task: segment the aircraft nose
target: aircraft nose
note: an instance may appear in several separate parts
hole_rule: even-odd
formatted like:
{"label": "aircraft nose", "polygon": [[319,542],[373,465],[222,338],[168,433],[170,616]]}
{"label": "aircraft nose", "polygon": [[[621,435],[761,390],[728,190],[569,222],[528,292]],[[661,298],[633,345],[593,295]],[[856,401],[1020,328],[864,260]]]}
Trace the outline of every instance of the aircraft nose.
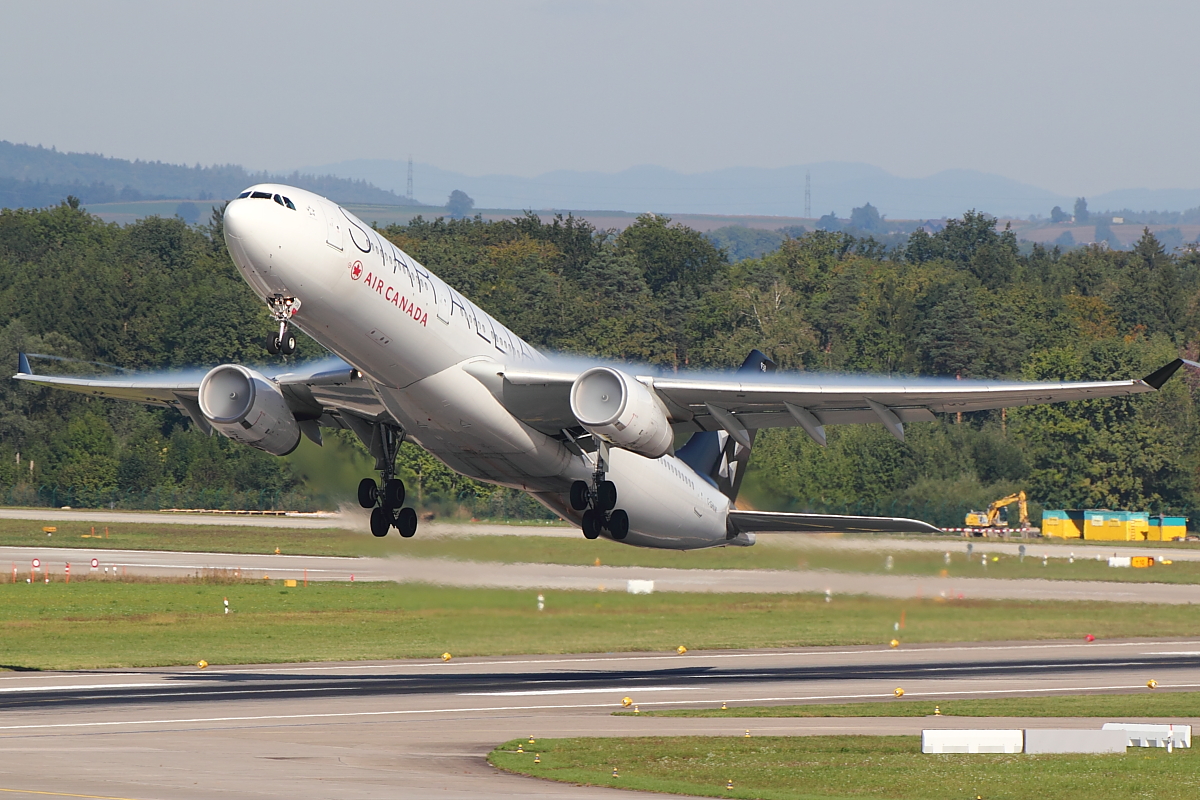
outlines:
{"label": "aircraft nose", "polygon": [[251,201],[245,199],[235,199],[228,204],[223,215],[223,226],[225,235],[241,239],[245,239],[252,225],[253,210]]}

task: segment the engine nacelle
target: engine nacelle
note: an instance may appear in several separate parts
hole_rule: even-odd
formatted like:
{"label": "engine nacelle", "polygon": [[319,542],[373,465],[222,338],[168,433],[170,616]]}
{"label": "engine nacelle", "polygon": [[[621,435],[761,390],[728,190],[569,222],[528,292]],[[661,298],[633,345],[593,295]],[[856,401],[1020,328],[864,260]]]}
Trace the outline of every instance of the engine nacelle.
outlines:
{"label": "engine nacelle", "polygon": [[212,427],[228,438],[275,455],[288,455],[298,446],[301,431],[278,386],[259,373],[241,365],[228,364],[213,368],[201,380],[198,399],[201,412]]}
{"label": "engine nacelle", "polygon": [[623,372],[607,367],[595,367],[584,372],[573,383],[570,398],[572,412],[583,427],[591,433],[615,446],[656,459],[672,451],[673,434],[665,407],[649,388]]}

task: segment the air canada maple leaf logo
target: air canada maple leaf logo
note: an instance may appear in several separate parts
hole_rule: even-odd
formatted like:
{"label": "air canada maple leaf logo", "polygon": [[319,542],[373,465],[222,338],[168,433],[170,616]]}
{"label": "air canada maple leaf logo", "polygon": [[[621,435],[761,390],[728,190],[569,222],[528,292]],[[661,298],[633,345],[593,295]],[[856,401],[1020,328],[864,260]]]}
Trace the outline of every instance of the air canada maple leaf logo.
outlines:
{"label": "air canada maple leaf logo", "polygon": [[361,261],[355,261],[350,266],[352,278],[354,280],[359,280],[362,274],[363,268]]}

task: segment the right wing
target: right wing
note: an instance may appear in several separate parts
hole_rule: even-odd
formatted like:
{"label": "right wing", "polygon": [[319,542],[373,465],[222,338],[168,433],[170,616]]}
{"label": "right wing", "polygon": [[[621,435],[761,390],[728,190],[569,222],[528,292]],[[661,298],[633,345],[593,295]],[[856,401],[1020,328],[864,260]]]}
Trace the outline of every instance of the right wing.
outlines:
{"label": "right wing", "polygon": [[[354,368],[339,359],[332,358],[304,366],[297,370],[265,376],[278,386],[292,412],[301,423],[314,423],[321,426],[352,429],[357,433],[378,421],[392,421],[390,415],[379,400],[370,381]],[[26,354],[19,354],[19,372],[12,378],[30,384],[67,390],[89,395],[177,409],[188,417],[204,432],[211,429],[200,412],[197,398],[200,383],[206,372],[197,371],[138,374],[113,378],[91,378],[34,374]],[[312,435],[310,427],[302,425],[306,433]]]}
{"label": "right wing", "polygon": [[941,529],[922,521],[904,518],[753,511],[731,509],[728,513],[728,522],[733,534],[744,533],[887,533],[908,532],[941,533]]}

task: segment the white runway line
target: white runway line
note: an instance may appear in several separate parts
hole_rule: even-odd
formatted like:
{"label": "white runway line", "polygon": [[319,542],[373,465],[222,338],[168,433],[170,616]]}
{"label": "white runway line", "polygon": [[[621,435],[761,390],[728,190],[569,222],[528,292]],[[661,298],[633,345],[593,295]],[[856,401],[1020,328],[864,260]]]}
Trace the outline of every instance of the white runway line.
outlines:
{"label": "white runway line", "polygon": [[[127,726],[240,722],[262,722],[319,719],[337,719],[357,717],[392,717],[439,714],[465,714],[499,712],[592,709],[620,709],[618,702],[586,704],[484,707],[322,713],[301,714],[109,721],[0,726],[0,731],[9,731],[117,727]],[[944,692],[907,692],[906,696],[986,695],[997,694],[1131,690],[1144,689],[1144,684],[1095,687],[1063,687],[1055,689],[1021,689]],[[732,701],[749,703],[760,702],[849,700],[892,697],[892,692],[880,694],[839,695],[738,699]],[[677,705],[685,703],[713,702],[710,697],[700,700],[645,702],[639,701],[639,705]],[[1199,684],[1181,684],[1172,688],[1196,688]]]}
{"label": "white runway line", "polygon": [[[1060,692],[1083,692],[1098,691],[1143,690],[1147,687],[1143,684],[1121,686],[1035,688],[947,691],[905,691],[904,697],[940,697],[966,695],[1021,694],[1036,694]],[[725,702],[750,703],[773,703],[822,700],[842,700],[884,698],[894,698],[893,691],[879,694],[752,698],[745,699],[735,698]],[[638,705],[674,705],[694,703],[698,701],[639,701]],[[1200,684],[1172,684],[1170,688],[1198,688]]]}
{"label": "white runway line", "polygon": [[446,709],[343,712],[316,714],[270,715],[227,717],[166,719],[111,721],[0,726],[0,730],[24,730],[126,726],[136,725],[187,724],[253,721],[271,721],[309,719],[332,719],[354,717],[369,717],[461,713],[507,712],[526,710],[561,709],[610,708],[617,703],[548,706],[462,708]]}
{"label": "white runway line", "polygon": [[162,681],[150,683],[98,684],[79,684],[47,686],[11,687],[0,687],[0,694],[31,692],[43,692],[69,690],[107,690],[129,688],[171,688],[175,686],[188,686],[197,685],[197,682],[169,683]]}
{"label": "white runway line", "polygon": [[[618,662],[705,660],[751,658],[821,657],[843,655],[863,655],[884,653],[907,654],[918,654],[975,651],[979,652],[998,651],[1043,650],[1079,646],[1093,650],[1115,647],[1146,647],[1146,642],[1098,642],[1088,643],[1061,642],[1053,644],[1006,646],[958,646],[929,648],[914,646],[908,649],[902,647],[894,649],[882,645],[878,648],[846,651],[804,652],[730,653],[707,654],[702,651],[691,651],[683,657],[677,654],[564,658],[444,662],[431,660],[408,663],[273,668],[269,667],[260,669],[250,666],[209,667],[209,671],[226,673],[247,672],[258,674],[279,674],[344,670],[438,668],[520,665],[609,663]],[[1166,651],[1140,655],[1200,655],[1200,652],[1186,651],[1182,652]],[[1178,646],[1195,647],[1200,641],[1179,642]]]}
{"label": "white runway line", "polygon": [[457,696],[491,696],[495,697],[542,696],[582,694],[600,694],[609,693],[625,695],[637,692],[644,692],[657,691],[661,692],[714,689],[719,687],[698,686],[685,687],[679,686],[639,686],[635,687],[612,687],[588,689],[538,690],[458,693]]}

